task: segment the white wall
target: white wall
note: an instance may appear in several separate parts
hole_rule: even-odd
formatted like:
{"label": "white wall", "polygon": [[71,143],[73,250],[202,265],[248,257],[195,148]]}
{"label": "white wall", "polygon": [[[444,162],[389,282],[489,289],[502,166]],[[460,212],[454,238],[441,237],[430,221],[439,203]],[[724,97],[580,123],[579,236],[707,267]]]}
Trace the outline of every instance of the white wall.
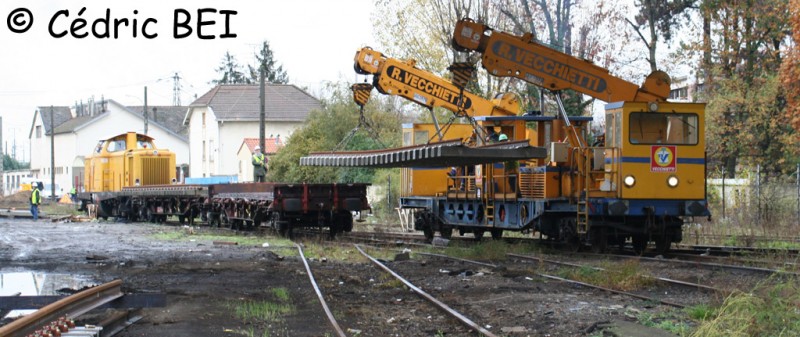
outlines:
{"label": "white wall", "polygon": [[[212,175],[218,175],[218,147],[219,131],[216,117],[213,111],[210,107],[194,107],[190,108],[189,131],[189,141],[190,169],[189,176],[194,177],[208,177]],[[203,159],[204,148],[206,155]],[[202,122],[205,117],[205,123]]]}
{"label": "white wall", "polygon": [[[236,164],[236,168],[238,175],[238,182],[246,182],[253,181],[253,175],[252,154],[243,142],[239,144],[241,145],[240,150],[237,154]],[[239,168],[242,168],[240,173]]]}
{"label": "white wall", "polygon": [[[220,124],[219,131],[221,142],[219,146],[220,155],[219,174],[226,175],[239,175],[239,170],[237,153],[245,138],[259,138],[259,126],[258,122],[225,122]],[[271,134],[275,136],[280,135],[283,143],[291,134],[296,129],[302,125],[302,123],[294,122],[265,122],[265,137],[269,138]],[[245,177],[248,181],[252,180],[252,169],[249,178]]]}
{"label": "white wall", "polygon": [[[73,187],[73,165],[77,157],[84,156],[89,156],[99,140],[108,138],[131,131],[143,133],[144,129],[143,119],[109,100],[108,111],[105,116],[99,117],[90,124],[77,128],[74,132],[58,134],[55,135],[55,167],[63,167],[61,173],[56,175],[56,184],[67,192]],[[168,149],[176,154],[176,165],[189,162],[189,147],[188,143],[174,134],[158,126],[151,123],[148,128],[148,135],[154,138],[156,148]],[[35,176],[49,183],[50,157],[50,138],[44,135],[39,140],[35,137],[35,129],[31,141],[31,169]]]}
{"label": "white wall", "polygon": [[[234,175],[239,176],[239,160],[237,155],[244,138],[257,138],[259,134],[259,125],[256,121],[241,122],[219,121],[211,107],[191,107],[189,121],[190,177],[207,177],[217,175]],[[301,122],[266,122],[265,137],[271,135],[275,136],[279,135],[284,143],[294,130],[301,126]],[[247,175],[243,166],[243,175],[239,177],[248,181],[252,180],[252,171]],[[203,157],[203,149],[204,145],[206,153],[205,161]],[[205,127],[203,123],[203,115],[205,111]]]}

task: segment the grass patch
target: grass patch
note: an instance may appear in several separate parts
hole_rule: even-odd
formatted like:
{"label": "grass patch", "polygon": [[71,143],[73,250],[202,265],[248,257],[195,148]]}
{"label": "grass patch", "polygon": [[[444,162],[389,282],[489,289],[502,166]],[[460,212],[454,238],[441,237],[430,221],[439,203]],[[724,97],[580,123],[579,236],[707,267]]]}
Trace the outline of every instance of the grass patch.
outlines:
{"label": "grass patch", "polygon": [[651,278],[645,277],[641,272],[639,261],[633,260],[629,260],[621,263],[613,263],[609,261],[604,261],[600,267],[606,270],[597,270],[590,267],[572,268],[573,267],[561,268],[557,274],[562,277],[613,289],[625,291],[630,291],[640,289],[652,285],[655,281]]}
{"label": "grass patch", "polygon": [[249,324],[260,324],[280,321],[283,316],[291,314],[295,312],[295,308],[291,301],[291,297],[287,288],[279,287],[270,289],[270,295],[275,298],[275,301],[259,300],[253,300],[231,301],[225,305],[233,312],[235,317]]}
{"label": "grass patch", "polygon": [[687,323],[675,318],[668,314],[659,314],[655,315],[643,312],[637,315],[637,319],[642,325],[663,330],[682,336],[686,335],[692,328]]}
{"label": "grass patch", "polygon": [[785,250],[794,249],[800,249],[800,243],[796,242],[782,241],[760,241],[755,244],[756,248],[779,249],[787,249]]}
{"label": "grass patch", "polygon": [[77,206],[73,204],[63,204],[55,202],[51,202],[49,203],[45,203],[40,205],[40,209],[42,213],[49,215],[80,215],[85,213],[77,210]]}
{"label": "grass patch", "polygon": [[477,244],[471,244],[466,246],[460,245],[454,245],[452,241],[450,245],[444,250],[444,254],[458,258],[479,260],[500,261],[505,261],[507,252],[521,255],[540,252],[537,246],[526,244],[510,244],[500,240],[490,240]]}
{"label": "grass patch", "polygon": [[347,245],[325,244],[313,242],[304,242],[303,252],[306,258],[322,259],[323,258],[334,261],[349,262],[354,262],[362,263],[368,261],[358,251],[353,245]]}
{"label": "grass patch", "polygon": [[717,315],[717,308],[711,306],[706,304],[701,304],[685,308],[684,310],[689,317],[693,319],[698,321],[702,321]]}
{"label": "grass patch", "polygon": [[279,321],[284,315],[292,314],[295,310],[293,305],[289,303],[278,303],[260,300],[258,301],[244,300],[246,301],[234,302],[228,303],[227,307],[233,311],[235,317],[249,324],[256,324],[274,322]]}
{"label": "grass patch", "polygon": [[771,285],[762,284],[750,293],[735,293],[728,297],[713,316],[708,317],[691,336],[706,337],[729,336],[733,337],[758,336],[800,336],[800,284],[797,279],[790,279]]}
{"label": "grass patch", "polygon": [[379,287],[388,289],[403,288],[406,286],[403,282],[391,275],[385,273],[381,275],[381,281],[382,281],[379,285]]}
{"label": "grass patch", "polygon": [[272,246],[291,246],[295,245],[290,240],[271,236],[255,235],[228,234],[220,233],[206,232],[202,229],[193,229],[189,230],[182,228],[167,228],[159,231],[150,235],[151,238],[162,241],[177,241],[182,242],[191,241],[204,242],[210,244],[214,241],[218,241],[235,242],[239,245],[260,246],[267,241]]}
{"label": "grass patch", "polygon": [[290,298],[288,289],[281,287],[277,287],[279,288],[272,288],[271,291],[274,297],[275,296],[279,301],[284,302],[289,302]]}

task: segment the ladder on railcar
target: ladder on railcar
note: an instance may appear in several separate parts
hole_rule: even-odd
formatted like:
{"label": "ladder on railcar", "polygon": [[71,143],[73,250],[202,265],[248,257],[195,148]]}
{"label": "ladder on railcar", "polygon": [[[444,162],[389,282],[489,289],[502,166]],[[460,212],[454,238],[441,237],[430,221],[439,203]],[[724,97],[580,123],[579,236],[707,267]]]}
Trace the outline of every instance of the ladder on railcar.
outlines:
{"label": "ladder on railcar", "polygon": [[494,225],[494,218],[495,214],[494,209],[495,199],[494,176],[494,163],[484,164],[484,181],[485,191],[483,195],[485,206],[485,210],[484,208],[486,223],[489,224]]}

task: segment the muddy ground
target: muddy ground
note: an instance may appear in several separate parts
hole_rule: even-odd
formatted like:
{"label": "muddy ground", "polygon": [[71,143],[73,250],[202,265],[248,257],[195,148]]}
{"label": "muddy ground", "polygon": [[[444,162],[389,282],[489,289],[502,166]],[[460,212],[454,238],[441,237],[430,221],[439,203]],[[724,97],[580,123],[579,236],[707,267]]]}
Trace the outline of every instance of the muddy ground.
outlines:
{"label": "muddy ground", "polygon": [[[260,237],[254,243],[238,245],[215,245],[208,235],[229,235],[230,231],[147,224],[130,224],[107,222],[57,223],[19,219],[0,219],[0,273],[31,271],[39,273],[76,275],[90,283],[99,283],[122,278],[126,293],[166,293],[167,307],[143,309],[143,319],[117,336],[337,336],[328,324],[297,253],[286,242],[270,236]],[[385,262],[416,284],[499,336],[603,336],[597,325],[611,320],[635,322],[644,315],[656,322],[681,314],[672,308],[537,277],[535,265],[513,262],[499,270],[413,254],[410,261]],[[340,244],[326,248],[348,257],[345,261],[318,256],[309,263],[331,309],[349,336],[477,336],[363,259],[355,249]],[[249,301],[263,301],[288,306],[290,310],[270,320],[246,320],[238,317],[233,310],[237,305]],[[640,336],[651,336],[660,332],[633,325]],[[274,289],[285,289],[289,297],[281,297]],[[691,300],[693,293],[687,292],[682,299]],[[305,242],[307,249],[319,243]]]}

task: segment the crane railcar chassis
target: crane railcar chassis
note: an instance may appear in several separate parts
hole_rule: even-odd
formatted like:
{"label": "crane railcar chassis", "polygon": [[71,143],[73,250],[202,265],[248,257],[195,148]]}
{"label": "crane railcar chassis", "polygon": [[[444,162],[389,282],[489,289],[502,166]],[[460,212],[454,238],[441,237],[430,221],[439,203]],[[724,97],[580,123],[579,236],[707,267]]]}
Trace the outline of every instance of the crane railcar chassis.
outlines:
{"label": "crane railcar chassis", "polygon": [[125,187],[121,191],[85,193],[79,194],[82,210],[87,210],[89,205],[94,205],[97,217],[104,219],[111,217],[126,221],[144,221],[162,223],[170,216],[176,216],[181,224],[186,223],[193,225],[199,220],[211,226],[223,226],[238,230],[253,229],[262,226],[271,226],[284,236],[290,236],[294,228],[301,227],[329,228],[331,237],[342,232],[350,232],[353,227],[352,212],[360,212],[370,209],[366,196],[366,184],[299,184],[277,183],[236,183],[232,184],[189,185],[160,185]]}

